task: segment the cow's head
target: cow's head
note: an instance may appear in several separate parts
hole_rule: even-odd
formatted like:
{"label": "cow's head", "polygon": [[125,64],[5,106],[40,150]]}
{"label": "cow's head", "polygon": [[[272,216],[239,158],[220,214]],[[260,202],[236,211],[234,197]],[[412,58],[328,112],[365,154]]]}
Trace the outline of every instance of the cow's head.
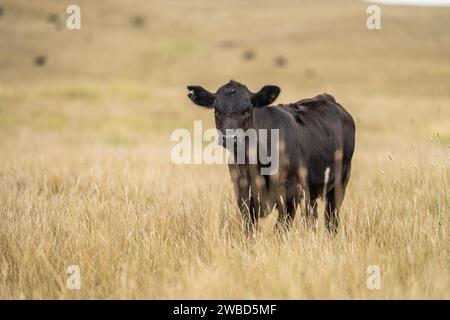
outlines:
{"label": "cow's head", "polygon": [[[199,86],[189,86],[187,87],[190,92],[188,96],[194,103],[203,107],[215,109],[215,119],[216,127],[220,132],[223,138],[222,144],[231,137],[227,137],[227,131],[241,129],[245,131],[253,126],[254,108],[264,107],[274,102],[280,92],[280,88],[272,85],[266,85],[261,90],[256,93],[252,93],[246,86],[232,80],[218,89],[216,93],[212,93]],[[234,135],[231,139],[237,139]]]}

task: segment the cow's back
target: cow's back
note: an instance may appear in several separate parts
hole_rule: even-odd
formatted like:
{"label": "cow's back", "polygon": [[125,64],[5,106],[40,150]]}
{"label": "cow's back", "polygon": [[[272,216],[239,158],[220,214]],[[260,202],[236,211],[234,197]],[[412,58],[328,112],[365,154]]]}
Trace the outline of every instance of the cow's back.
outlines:
{"label": "cow's back", "polygon": [[355,125],[352,116],[331,96],[327,94],[322,94],[310,99],[301,100],[290,108],[294,111],[301,123],[300,128],[301,144],[304,151],[302,160],[305,164],[308,171],[308,179],[310,191],[315,196],[319,195],[323,190],[325,179],[325,172],[329,167],[328,182],[328,188],[332,187],[339,175],[341,179],[346,176],[350,169],[350,163],[353,155],[355,143]]}
{"label": "cow's back", "polygon": [[311,193],[321,193],[323,188],[325,171],[329,168],[329,185],[333,184],[336,177],[336,162],[340,165],[341,172],[349,168],[355,145],[355,125],[352,117],[333,97],[327,94],[322,94],[313,98],[301,100],[295,103],[263,108],[256,113],[256,120],[257,128],[280,129],[280,140],[284,147],[284,152],[289,162],[287,175],[298,175],[300,168],[303,167],[307,169],[309,187]]}

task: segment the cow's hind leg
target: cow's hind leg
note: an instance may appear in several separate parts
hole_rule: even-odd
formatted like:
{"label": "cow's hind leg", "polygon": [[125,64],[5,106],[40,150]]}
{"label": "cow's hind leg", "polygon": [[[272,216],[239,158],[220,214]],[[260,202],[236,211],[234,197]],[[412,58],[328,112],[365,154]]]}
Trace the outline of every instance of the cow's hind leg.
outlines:
{"label": "cow's hind leg", "polygon": [[337,185],[333,188],[326,194],[325,213],[325,225],[328,231],[334,236],[337,232],[339,224],[339,211],[344,198],[347,185],[349,180],[350,174],[350,165],[344,175],[344,179],[341,185]]}
{"label": "cow's hind leg", "polygon": [[252,236],[258,228],[258,216],[256,211],[255,208],[253,197],[250,196],[246,199],[242,197],[241,196],[239,203],[238,203],[243,219],[244,225],[244,229],[247,236]]}
{"label": "cow's hind leg", "polygon": [[275,230],[279,233],[283,234],[290,230],[290,228],[295,217],[296,211],[296,207],[297,203],[295,197],[287,197],[285,201],[281,198],[277,201],[278,215],[277,221],[275,226]]}
{"label": "cow's hind leg", "polygon": [[306,200],[303,215],[304,221],[307,226],[315,230],[317,226],[318,216],[318,204],[317,199],[313,199],[315,200]]}
{"label": "cow's hind leg", "polygon": [[337,196],[334,189],[332,189],[326,194],[325,215],[325,225],[328,231],[333,235],[337,233],[337,231],[339,224],[339,205],[337,200]]}

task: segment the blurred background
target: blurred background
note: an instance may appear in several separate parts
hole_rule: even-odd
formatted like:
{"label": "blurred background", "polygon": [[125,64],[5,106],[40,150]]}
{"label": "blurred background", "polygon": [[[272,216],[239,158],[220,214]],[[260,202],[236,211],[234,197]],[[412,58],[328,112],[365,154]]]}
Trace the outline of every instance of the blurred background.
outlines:
{"label": "blurred background", "polygon": [[381,6],[382,30],[369,30],[366,26],[368,3],[360,1],[293,1],[210,1],[204,0],[182,1],[78,1],[81,11],[81,30],[66,29],[67,8],[71,1],[2,1],[0,20],[0,121],[2,133],[18,127],[64,134],[76,131],[76,138],[99,139],[114,143],[133,142],[149,135],[165,133],[176,127],[191,127],[192,119],[204,119],[212,125],[210,114],[191,105],[186,96],[186,84],[198,84],[213,91],[232,78],[245,84],[254,92],[266,84],[275,84],[283,88],[278,103],[292,102],[324,92],[332,94],[353,113],[366,130],[406,126],[413,114],[420,115],[424,135],[430,135],[438,131],[449,140],[450,132],[443,117],[439,116],[450,94],[450,9],[446,7]]}

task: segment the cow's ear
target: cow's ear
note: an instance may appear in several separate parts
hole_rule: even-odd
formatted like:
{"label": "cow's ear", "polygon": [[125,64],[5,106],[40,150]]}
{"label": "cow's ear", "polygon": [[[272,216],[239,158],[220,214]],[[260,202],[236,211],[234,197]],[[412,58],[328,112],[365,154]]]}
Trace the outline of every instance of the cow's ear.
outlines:
{"label": "cow's ear", "polygon": [[279,94],[281,90],[278,86],[268,85],[266,85],[258,92],[253,95],[252,99],[252,103],[254,107],[261,107],[266,106],[270,104],[275,101]]}
{"label": "cow's ear", "polygon": [[215,95],[211,93],[202,87],[200,86],[186,86],[189,91],[188,97],[196,104],[204,107],[211,108],[213,104],[215,99]]}

